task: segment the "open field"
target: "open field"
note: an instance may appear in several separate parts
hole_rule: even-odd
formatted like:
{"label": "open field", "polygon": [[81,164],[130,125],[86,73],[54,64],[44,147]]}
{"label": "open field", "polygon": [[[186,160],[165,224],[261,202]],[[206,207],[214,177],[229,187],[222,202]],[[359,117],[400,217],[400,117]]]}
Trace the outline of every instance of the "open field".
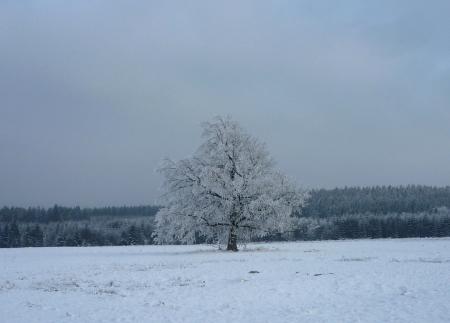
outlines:
{"label": "open field", "polygon": [[432,239],[369,240],[252,244],[240,253],[227,253],[208,246],[170,246],[0,249],[0,317],[2,322],[191,322],[430,322],[450,322],[450,238]]}

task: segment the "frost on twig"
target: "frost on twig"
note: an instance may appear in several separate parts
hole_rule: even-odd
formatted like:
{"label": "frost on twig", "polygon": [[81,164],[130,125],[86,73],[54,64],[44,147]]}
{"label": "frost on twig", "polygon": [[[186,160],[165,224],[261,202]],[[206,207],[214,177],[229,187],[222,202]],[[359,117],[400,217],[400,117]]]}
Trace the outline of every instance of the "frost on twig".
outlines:
{"label": "frost on twig", "polygon": [[162,201],[164,206],[156,216],[157,227],[156,232],[156,240],[160,243],[169,243],[173,242],[190,243],[201,241],[227,245],[227,250],[237,251],[238,244],[269,235],[291,231],[295,219],[294,215],[306,201],[307,193],[296,188],[285,176],[274,170],[274,163],[267,150],[265,145],[245,132],[239,124],[229,118],[216,117],[212,122],[203,123],[203,134],[204,142],[191,158],[174,161],[166,159],[158,170],[165,178]]}

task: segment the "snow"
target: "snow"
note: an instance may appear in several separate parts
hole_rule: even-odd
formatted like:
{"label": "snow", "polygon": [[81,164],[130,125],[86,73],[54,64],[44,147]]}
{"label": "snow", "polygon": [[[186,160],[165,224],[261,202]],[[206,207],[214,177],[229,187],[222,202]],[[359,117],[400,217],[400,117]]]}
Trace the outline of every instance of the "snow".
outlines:
{"label": "snow", "polygon": [[450,238],[437,239],[369,240],[252,244],[243,251],[236,253],[219,251],[210,246],[152,246],[116,247],[58,248],[0,249],[0,321],[7,322],[216,322],[450,322]]}

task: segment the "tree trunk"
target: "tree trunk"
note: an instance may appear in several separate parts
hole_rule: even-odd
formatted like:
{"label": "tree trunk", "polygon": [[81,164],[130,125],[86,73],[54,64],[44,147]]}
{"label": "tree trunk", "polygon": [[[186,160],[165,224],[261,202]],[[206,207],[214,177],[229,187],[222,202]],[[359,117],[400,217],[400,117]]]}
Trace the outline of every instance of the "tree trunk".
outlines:
{"label": "tree trunk", "polygon": [[228,242],[227,247],[227,251],[238,251],[237,244],[237,239],[236,228],[233,226],[230,227]]}

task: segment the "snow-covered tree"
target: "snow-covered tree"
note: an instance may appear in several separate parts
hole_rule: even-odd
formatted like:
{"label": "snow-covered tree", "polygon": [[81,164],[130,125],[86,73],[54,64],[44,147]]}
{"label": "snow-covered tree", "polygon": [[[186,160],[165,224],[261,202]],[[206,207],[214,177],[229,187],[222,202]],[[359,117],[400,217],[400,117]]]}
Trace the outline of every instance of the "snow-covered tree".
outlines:
{"label": "snow-covered tree", "polygon": [[156,240],[160,243],[180,242],[191,243],[200,238],[221,243],[227,243],[227,250],[238,251],[237,243],[247,241],[252,239],[290,230],[294,221],[294,212],[299,210],[306,200],[306,193],[292,185],[287,178],[274,170],[274,163],[264,144],[244,131],[238,123],[229,118],[216,117],[213,121],[202,124],[204,142],[192,157],[178,161],[165,160],[159,170],[165,178],[163,201],[163,207],[156,216]]}

